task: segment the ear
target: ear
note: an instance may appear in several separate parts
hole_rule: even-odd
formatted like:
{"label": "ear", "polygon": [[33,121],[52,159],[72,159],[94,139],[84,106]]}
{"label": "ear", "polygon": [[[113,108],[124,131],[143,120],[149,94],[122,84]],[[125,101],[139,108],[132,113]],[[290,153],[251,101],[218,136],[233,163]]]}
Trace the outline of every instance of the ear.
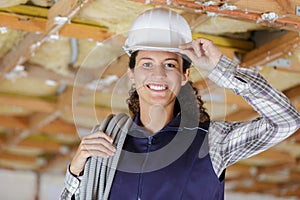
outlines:
{"label": "ear", "polygon": [[134,78],[134,73],[133,72],[129,67],[127,71],[128,76],[132,83],[135,83]]}
{"label": "ear", "polygon": [[190,73],[190,69],[188,69],[190,68],[186,69],[186,74],[185,72],[182,76],[182,81],[181,86],[185,85],[188,81],[189,79]]}

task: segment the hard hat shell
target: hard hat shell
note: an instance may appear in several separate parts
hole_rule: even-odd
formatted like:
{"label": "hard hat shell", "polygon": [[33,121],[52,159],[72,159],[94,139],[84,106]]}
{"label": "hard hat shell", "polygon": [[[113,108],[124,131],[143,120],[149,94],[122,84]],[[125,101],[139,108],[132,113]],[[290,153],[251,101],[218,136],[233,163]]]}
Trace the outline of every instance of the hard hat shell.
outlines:
{"label": "hard hat shell", "polygon": [[129,32],[128,37],[123,47],[126,53],[130,56],[132,51],[141,50],[153,50],[160,51],[179,52],[179,45],[187,43],[192,41],[192,37],[191,30],[186,20],[180,15],[176,12],[165,8],[155,8],[147,11],[138,16],[134,22]]}

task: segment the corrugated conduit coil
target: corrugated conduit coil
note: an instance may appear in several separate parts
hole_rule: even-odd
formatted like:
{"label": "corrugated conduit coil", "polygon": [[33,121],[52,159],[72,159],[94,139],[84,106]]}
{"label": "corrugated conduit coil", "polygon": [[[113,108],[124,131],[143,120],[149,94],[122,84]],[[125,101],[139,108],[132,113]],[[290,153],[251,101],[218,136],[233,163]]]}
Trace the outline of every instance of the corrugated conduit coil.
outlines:
{"label": "corrugated conduit coil", "polygon": [[132,123],[132,119],[125,113],[121,113],[116,115],[112,114],[105,118],[100,125],[95,126],[92,131],[93,132],[100,130],[110,135],[113,139],[113,143],[116,147],[116,152],[114,156],[107,158],[98,157],[94,156],[89,158],[86,163],[83,176],[79,188],[80,200],[107,200],[110,192],[110,190],[118,163],[119,159],[126,136],[129,129]]}

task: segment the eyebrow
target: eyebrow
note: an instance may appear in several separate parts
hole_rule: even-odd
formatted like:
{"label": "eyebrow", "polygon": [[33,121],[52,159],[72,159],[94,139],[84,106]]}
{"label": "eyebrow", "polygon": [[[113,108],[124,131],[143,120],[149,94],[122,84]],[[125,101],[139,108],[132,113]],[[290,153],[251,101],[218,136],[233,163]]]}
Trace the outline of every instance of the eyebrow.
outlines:
{"label": "eyebrow", "polygon": [[172,60],[178,62],[180,61],[176,58],[168,58],[164,60],[167,61]]}
{"label": "eyebrow", "polygon": [[[167,58],[163,61],[167,61],[172,60],[178,62],[180,61],[176,58]],[[155,60],[153,58],[149,57],[143,57],[141,58],[139,59],[141,60],[145,60],[143,59],[148,60]]]}
{"label": "eyebrow", "polygon": [[138,60],[141,60],[145,59],[148,60],[154,60],[152,58],[148,57],[143,57]]}

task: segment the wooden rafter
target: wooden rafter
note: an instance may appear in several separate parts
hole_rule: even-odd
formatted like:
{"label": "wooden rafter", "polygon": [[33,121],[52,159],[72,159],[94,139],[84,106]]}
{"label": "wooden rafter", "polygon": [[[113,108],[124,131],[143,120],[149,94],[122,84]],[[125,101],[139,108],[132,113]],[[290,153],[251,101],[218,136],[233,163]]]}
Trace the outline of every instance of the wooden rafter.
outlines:
{"label": "wooden rafter", "polygon": [[[2,12],[0,10],[0,26],[18,30],[22,30],[24,31],[37,33],[46,34],[46,27],[47,19],[33,16],[19,15],[15,15],[10,13]],[[102,41],[110,37],[112,34],[106,31],[108,30],[100,26],[91,25],[82,23],[75,22],[70,24],[66,24],[58,33],[62,36],[73,38],[79,38],[92,39],[96,41]]]}
{"label": "wooden rafter", "polygon": [[52,113],[56,111],[57,109],[57,107],[56,103],[39,98],[27,97],[18,96],[14,96],[2,94],[1,96],[0,94],[0,103],[3,105],[16,106],[25,108],[33,111],[45,113]]}
{"label": "wooden rafter", "polygon": [[297,32],[289,32],[280,37],[273,40],[249,52],[244,55],[243,56],[241,64],[242,67],[257,66],[262,66],[267,64],[288,54],[289,53],[291,53],[300,47],[300,40],[299,33]]}
{"label": "wooden rafter", "polygon": [[290,16],[294,16],[296,13],[296,6],[300,5],[300,0],[263,0],[265,1],[257,0],[252,0],[251,3],[249,1],[245,0],[237,0],[239,1],[232,0],[228,0],[228,4],[237,6],[239,9],[260,12],[271,11],[276,13]]}
{"label": "wooden rafter", "polygon": [[[70,123],[62,121],[63,120],[57,119],[52,122],[51,123],[46,125],[39,130],[40,131],[46,133],[51,133],[51,134],[55,133],[71,135],[76,135],[76,129],[74,125]],[[30,126],[30,121],[28,117],[22,117],[12,116],[0,115],[0,127],[3,127],[13,129],[25,130],[29,130]]]}
{"label": "wooden rafter", "polygon": [[[277,1],[269,1],[263,4],[264,6],[261,7],[257,6],[252,6],[253,10],[249,10],[246,5],[250,4],[248,0],[235,1],[229,1],[227,5],[233,6],[237,6],[233,8],[228,6],[220,7],[221,4],[217,2],[217,5],[207,5],[204,3],[200,3],[196,1],[182,0],[173,0],[169,1],[161,0],[147,0],[149,1],[141,0],[133,0],[133,1],[142,3],[146,3],[171,6],[181,9],[187,9],[199,13],[208,12],[212,12],[224,16],[241,20],[246,20],[255,22],[260,24],[277,28],[296,31],[300,31],[300,24],[299,17],[295,15],[295,6],[300,4],[299,0],[294,1],[290,0],[288,1],[292,5],[288,7],[284,6],[286,9],[278,9],[279,5],[276,10],[271,10],[277,7],[268,3]],[[262,16],[263,13],[267,14],[271,11],[280,13],[277,18],[265,19]],[[251,2],[252,5],[258,5],[262,1],[256,0],[255,2]],[[240,5],[245,5],[243,7]],[[285,14],[289,13],[289,15]]]}
{"label": "wooden rafter", "polygon": [[36,157],[30,156],[19,155],[7,153],[3,154],[2,152],[0,155],[0,160],[5,160],[16,161],[21,162],[34,163],[36,164],[38,162]]}
{"label": "wooden rafter", "polygon": [[78,147],[78,145],[74,145],[73,148],[72,146],[68,153],[61,155],[57,155],[51,159],[49,160],[48,161],[46,165],[42,166],[39,170],[41,172],[45,172],[62,163],[66,163],[64,162],[69,161],[72,156],[77,149]]}
{"label": "wooden rafter", "polygon": [[46,141],[40,142],[42,141],[34,141],[30,139],[26,139],[22,141],[18,144],[18,147],[27,147],[35,149],[40,149],[44,151],[42,152],[49,152],[56,153],[60,153],[61,147],[61,145],[57,143],[50,143]]}
{"label": "wooden rafter", "polygon": [[0,71],[2,76],[6,73],[10,71],[11,69],[17,65],[19,65],[26,61],[30,56],[31,58],[31,54],[34,53],[34,48],[37,47],[38,43],[37,42],[41,40],[44,36],[39,34],[29,33],[28,33],[23,40],[19,43],[18,48],[11,50],[1,59],[0,64]]}
{"label": "wooden rafter", "polygon": [[28,119],[25,117],[18,117],[12,116],[0,115],[0,127],[4,127],[14,129],[24,130],[28,128]]}
{"label": "wooden rafter", "polygon": [[88,0],[84,1],[70,0],[63,0],[56,3],[50,9],[48,15],[48,20],[45,29],[45,34],[37,34],[29,33],[27,38],[21,42],[21,44],[14,50],[9,51],[6,56],[2,57],[2,62],[0,62],[1,70],[3,72],[7,72],[13,69],[16,65],[20,65],[27,61],[31,56],[31,54],[35,53],[42,44],[47,41],[47,40],[50,35],[57,34],[64,26],[68,21],[72,19],[80,9],[87,5]]}

